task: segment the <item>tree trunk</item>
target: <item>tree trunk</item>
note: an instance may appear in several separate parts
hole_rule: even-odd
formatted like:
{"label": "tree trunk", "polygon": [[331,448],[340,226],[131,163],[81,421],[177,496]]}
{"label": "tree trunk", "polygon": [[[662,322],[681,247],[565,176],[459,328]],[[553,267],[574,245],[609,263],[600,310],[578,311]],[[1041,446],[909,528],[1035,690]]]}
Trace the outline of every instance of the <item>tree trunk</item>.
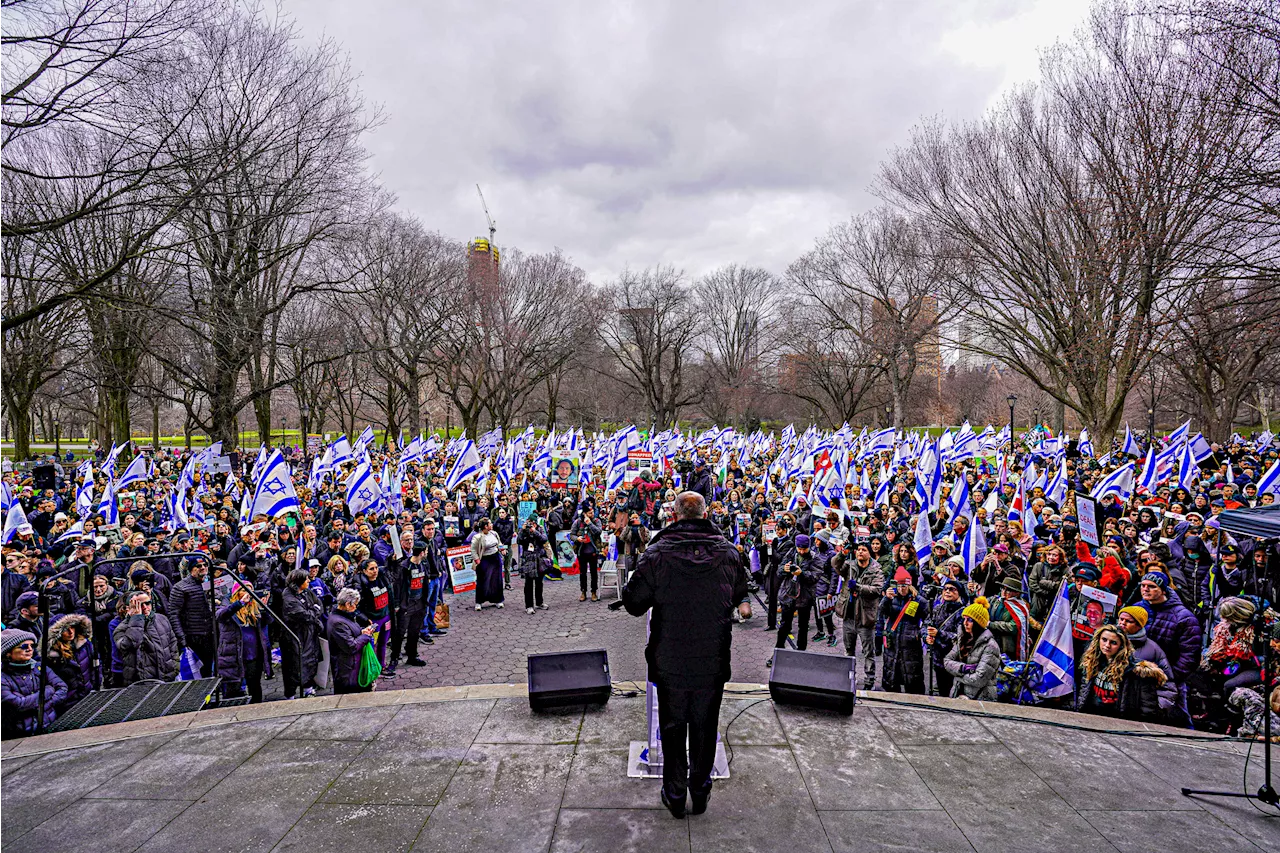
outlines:
{"label": "tree trunk", "polygon": [[[111,442],[126,446],[131,439],[131,422],[129,404],[129,393],[127,388],[113,387],[107,387],[106,395],[107,421],[109,425]],[[130,454],[127,448],[124,452],[125,458]]]}
{"label": "tree trunk", "polygon": [[269,394],[264,394],[255,398],[253,402],[253,407],[258,428],[260,445],[268,448],[272,446],[271,419],[271,400]]}
{"label": "tree trunk", "polygon": [[21,462],[31,457],[31,429],[30,422],[25,409],[22,410],[15,410],[11,412],[10,419],[13,434],[14,450],[14,462]]}
{"label": "tree trunk", "polygon": [[152,421],[152,433],[153,447],[158,452],[161,446],[160,431],[160,405],[158,399],[152,401],[151,407]]}

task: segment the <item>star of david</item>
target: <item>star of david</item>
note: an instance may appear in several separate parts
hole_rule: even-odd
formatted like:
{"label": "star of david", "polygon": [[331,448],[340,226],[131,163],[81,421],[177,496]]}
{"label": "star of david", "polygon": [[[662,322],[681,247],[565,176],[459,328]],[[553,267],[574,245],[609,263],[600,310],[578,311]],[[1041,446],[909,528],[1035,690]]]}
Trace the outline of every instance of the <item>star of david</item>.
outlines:
{"label": "star of david", "polygon": [[282,493],[287,490],[285,486],[279,478],[274,478],[263,484],[263,490],[269,494],[274,496]]}
{"label": "star of david", "polygon": [[368,489],[362,487],[357,493],[357,497],[363,500],[368,501],[372,500],[373,495]]}

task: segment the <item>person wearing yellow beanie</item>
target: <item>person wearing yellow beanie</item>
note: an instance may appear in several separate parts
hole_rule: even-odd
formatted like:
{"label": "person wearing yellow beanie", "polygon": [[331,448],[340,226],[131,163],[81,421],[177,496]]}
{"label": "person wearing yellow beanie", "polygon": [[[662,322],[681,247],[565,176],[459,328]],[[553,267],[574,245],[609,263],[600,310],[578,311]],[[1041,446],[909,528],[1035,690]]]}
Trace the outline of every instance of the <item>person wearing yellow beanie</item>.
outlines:
{"label": "person wearing yellow beanie", "polygon": [[[1128,606],[1120,609],[1117,618],[1118,620],[1120,615],[1126,615],[1133,619],[1138,625],[1140,629],[1145,629],[1149,618],[1149,612],[1146,608],[1139,606]],[[1131,634],[1134,632],[1126,632]]]}
{"label": "person wearing yellow beanie", "polygon": [[962,616],[972,619],[979,627],[984,629],[988,627],[990,616],[988,606],[988,600],[983,596],[979,596],[969,605],[963,609]]}
{"label": "person wearing yellow beanie", "polygon": [[998,643],[987,627],[990,619],[986,599],[980,596],[962,611],[962,625],[955,643],[944,659],[943,668],[955,678],[950,694],[953,698],[962,697],[993,702],[997,697],[996,682],[1001,664],[1001,651]]}

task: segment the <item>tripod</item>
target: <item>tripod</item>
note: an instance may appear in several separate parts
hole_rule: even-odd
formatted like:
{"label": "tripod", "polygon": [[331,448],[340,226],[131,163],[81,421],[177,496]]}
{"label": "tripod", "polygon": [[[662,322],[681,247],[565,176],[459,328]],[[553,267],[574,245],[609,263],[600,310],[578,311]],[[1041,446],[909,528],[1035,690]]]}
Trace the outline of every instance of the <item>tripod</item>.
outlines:
{"label": "tripod", "polygon": [[1208,796],[1257,800],[1272,806],[1280,806],[1280,795],[1272,784],[1272,767],[1271,742],[1272,736],[1270,698],[1271,691],[1274,685],[1271,677],[1272,667],[1272,649],[1270,637],[1266,635],[1263,620],[1262,608],[1259,608],[1254,621],[1255,631],[1263,635],[1264,651],[1263,682],[1264,776],[1263,783],[1255,794],[1244,791],[1221,791],[1181,788],[1182,796]]}

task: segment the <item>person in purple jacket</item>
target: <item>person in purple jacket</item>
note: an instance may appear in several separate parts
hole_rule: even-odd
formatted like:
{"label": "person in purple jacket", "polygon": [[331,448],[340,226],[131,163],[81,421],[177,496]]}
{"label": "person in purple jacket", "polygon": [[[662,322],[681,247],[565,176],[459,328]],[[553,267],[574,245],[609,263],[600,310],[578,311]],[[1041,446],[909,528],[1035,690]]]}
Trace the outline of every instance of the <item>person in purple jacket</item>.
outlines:
{"label": "person in purple jacket", "polygon": [[1172,668],[1178,695],[1177,704],[1170,715],[1181,724],[1191,727],[1190,715],[1187,709],[1186,678],[1199,667],[1202,642],[1202,632],[1200,624],[1191,610],[1184,605],[1176,592],[1171,586],[1169,576],[1162,571],[1151,571],[1142,576],[1139,587],[1144,606],[1151,614],[1146,626],[1147,636],[1164,651]]}
{"label": "person in purple jacket", "polygon": [[337,593],[334,608],[327,619],[326,633],[330,646],[330,662],[334,694],[368,692],[373,686],[361,687],[358,680],[363,648],[373,642],[372,636],[376,628],[366,616],[357,610],[362,595],[355,587],[345,587]]}

